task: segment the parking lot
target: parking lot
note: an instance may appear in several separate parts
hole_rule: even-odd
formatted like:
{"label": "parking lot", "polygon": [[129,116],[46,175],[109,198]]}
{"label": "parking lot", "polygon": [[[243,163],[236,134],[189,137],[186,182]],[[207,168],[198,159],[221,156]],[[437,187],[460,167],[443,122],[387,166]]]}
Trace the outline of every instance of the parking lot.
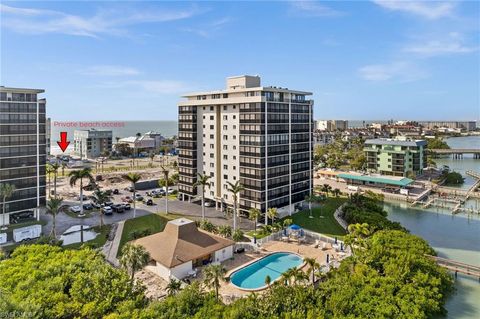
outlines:
{"label": "parking lot", "polygon": [[[61,234],[73,225],[78,225],[82,223],[87,226],[96,226],[100,224],[100,212],[96,210],[83,211],[90,214],[83,218],[75,218],[63,213],[58,214],[56,218],[56,228],[57,234]],[[192,203],[169,199],[168,204],[169,213],[176,215],[180,215],[195,220],[201,219],[202,210],[200,203]],[[138,217],[153,213],[165,214],[165,197],[156,198],[148,197],[145,191],[136,191],[146,199],[153,199],[153,206],[148,206],[140,201],[136,201],[136,216]],[[220,211],[218,211],[213,207],[205,207],[205,215],[211,222],[217,225],[232,225],[232,217],[228,218]],[[111,215],[103,215],[104,224],[112,224],[124,220],[133,218],[133,203],[131,203],[131,209],[120,213],[113,212]],[[125,190],[119,190],[120,194],[112,195],[112,201],[114,204],[125,203],[121,200],[126,196],[132,197],[133,193]],[[52,216],[44,213],[41,214],[41,219],[47,222],[43,229],[44,234],[50,233],[52,225]],[[245,218],[239,218],[239,227],[245,230],[249,230],[253,228],[253,222]],[[65,200],[63,204],[71,206],[80,205],[79,201],[75,200]],[[83,203],[91,202],[88,200]]]}

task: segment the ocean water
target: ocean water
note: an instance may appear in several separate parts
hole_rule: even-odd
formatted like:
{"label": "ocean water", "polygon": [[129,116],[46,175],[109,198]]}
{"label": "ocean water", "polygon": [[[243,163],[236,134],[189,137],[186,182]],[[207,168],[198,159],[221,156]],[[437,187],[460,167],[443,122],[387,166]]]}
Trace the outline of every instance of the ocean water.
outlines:
{"label": "ocean water", "polygon": [[[71,142],[73,139],[74,130],[82,130],[94,128],[100,130],[112,130],[113,138],[113,143],[116,143],[116,137],[122,138],[136,135],[138,133],[145,133],[149,131],[154,131],[160,133],[166,137],[171,137],[178,134],[178,121],[56,121],[52,118],[51,123],[51,154],[59,154],[61,152],[57,144],[61,132],[67,132],[67,137]],[[66,153],[73,148],[70,146]]]}

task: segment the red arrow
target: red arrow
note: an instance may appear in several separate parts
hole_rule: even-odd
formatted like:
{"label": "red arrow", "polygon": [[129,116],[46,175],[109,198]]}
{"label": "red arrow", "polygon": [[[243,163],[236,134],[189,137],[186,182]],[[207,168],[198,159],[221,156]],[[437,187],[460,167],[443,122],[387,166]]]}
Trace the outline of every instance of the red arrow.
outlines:
{"label": "red arrow", "polygon": [[60,132],[60,141],[57,141],[57,142],[63,153],[66,150],[70,143],[71,142],[67,141],[67,132]]}

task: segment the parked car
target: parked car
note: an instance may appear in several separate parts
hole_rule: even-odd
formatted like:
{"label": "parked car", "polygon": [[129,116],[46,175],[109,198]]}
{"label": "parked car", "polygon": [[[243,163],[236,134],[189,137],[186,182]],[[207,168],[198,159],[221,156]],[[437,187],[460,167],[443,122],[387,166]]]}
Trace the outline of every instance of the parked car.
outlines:
{"label": "parked car", "polygon": [[91,204],[94,208],[99,209],[103,206],[95,202],[92,202]]}
{"label": "parked car", "polygon": [[95,178],[96,181],[103,181],[103,176],[101,175],[97,175]]}
{"label": "parked car", "polygon": [[92,210],[94,208],[92,204],[90,203],[85,203],[87,204],[83,204],[83,209],[86,210]]}
{"label": "parked car", "polygon": [[135,193],[135,200],[142,201],[143,200],[143,196],[142,195],[137,193],[136,195]]}
{"label": "parked car", "polygon": [[175,191],[173,188],[169,187],[167,191],[168,194],[173,194]]}
{"label": "parked car", "polygon": [[12,214],[10,218],[12,223],[15,224],[27,219],[33,219],[34,217],[34,212],[32,211],[23,211],[25,212],[21,212]]}
{"label": "parked car", "polygon": [[79,206],[71,206],[69,210],[74,213],[80,213],[81,211],[81,207]]}
{"label": "parked car", "polygon": [[123,213],[124,211],[124,205],[122,204],[116,204],[110,207],[114,210],[112,211],[114,211],[118,213]]}
{"label": "parked car", "polygon": [[106,206],[102,208],[101,211],[104,215],[112,215],[113,213],[113,211],[111,207],[110,206]]}
{"label": "parked car", "polygon": [[130,196],[124,196],[126,197],[122,197],[121,200],[124,202],[130,203],[134,201],[133,200]]}
{"label": "parked car", "polygon": [[128,204],[124,204],[124,209],[126,210],[130,210],[131,208],[130,204],[126,203]]}
{"label": "parked car", "polygon": [[114,192],[112,193],[116,195],[120,193],[118,189],[114,189],[113,191]]}
{"label": "parked car", "polygon": [[113,202],[109,201],[107,202],[105,202],[105,206],[112,206],[115,204]]}
{"label": "parked car", "polygon": [[144,202],[144,204],[149,205],[147,206],[152,206],[154,203],[152,199],[146,199]]}
{"label": "parked car", "polygon": [[214,207],[215,205],[216,204],[212,201],[205,201],[204,206],[207,207]]}

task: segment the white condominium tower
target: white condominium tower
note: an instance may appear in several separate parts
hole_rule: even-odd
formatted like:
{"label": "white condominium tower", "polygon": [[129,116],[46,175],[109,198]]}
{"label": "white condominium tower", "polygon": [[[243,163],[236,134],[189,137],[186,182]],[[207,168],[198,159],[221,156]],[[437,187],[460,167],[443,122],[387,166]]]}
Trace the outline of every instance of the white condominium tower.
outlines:
{"label": "white condominium tower", "polygon": [[277,87],[261,87],[259,76],[246,76],[228,77],[225,90],[187,94],[179,104],[179,192],[184,200],[190,200],[201,195],[201,187],[195,187],[198,173],[209,175],[211,187],[206,189],[206,198],[216,202],[217,209],[233,205],[233,196],[228,190],[228,182],[234,183],[238,180],[245,189],[239,196],[239,210],[245,212],[252,208],[258,208],[263,213],[270,207],[277,207],[281,217],[294,212],[295,206],[311,193],[312,185],[312,161],[313,101],[305,98],[312,93]]}

